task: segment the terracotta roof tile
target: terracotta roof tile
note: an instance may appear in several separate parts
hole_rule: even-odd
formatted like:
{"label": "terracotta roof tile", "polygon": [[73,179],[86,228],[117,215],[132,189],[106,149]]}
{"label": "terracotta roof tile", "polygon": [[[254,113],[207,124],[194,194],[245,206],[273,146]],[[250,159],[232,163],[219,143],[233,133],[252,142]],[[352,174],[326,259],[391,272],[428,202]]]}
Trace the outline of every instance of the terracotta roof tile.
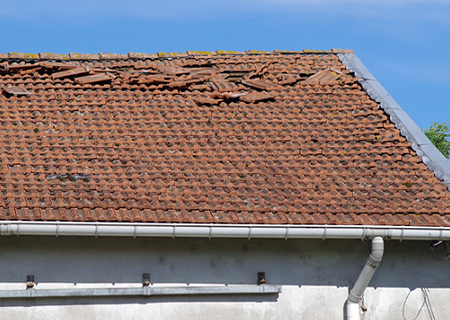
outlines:
{"label": "terracotta roof tile", "polygon": [[145,54],[77,54],[61,55],[45,53],[33,54],[12,53],[0,55],[0,88],[19,86],[31,95],[15,94],[3,89],[0,100],[0,218],[8,220],[45,220],[204,223],[422,225],[450,226],[450,195],[445,186],[426,167],[378,104],[371,99],[336,56],[349,51],[334,49],[330,51],[259,51],[233,52],[229,51]]}

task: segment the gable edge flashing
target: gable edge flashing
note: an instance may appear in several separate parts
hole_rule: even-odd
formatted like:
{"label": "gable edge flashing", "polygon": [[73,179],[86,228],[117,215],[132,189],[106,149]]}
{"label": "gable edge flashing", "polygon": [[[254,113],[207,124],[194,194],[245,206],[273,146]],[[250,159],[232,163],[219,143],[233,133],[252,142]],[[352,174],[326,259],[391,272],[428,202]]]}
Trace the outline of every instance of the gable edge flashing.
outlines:
{"label": "gable edge flashing", "polygon": [[355,54],[342,53],[337,55],[339,59],[349,71],[353,72],[357,77],[359,82],[370,97],[379,104],[382,109],[390,116],[390,119],[401,133],[411,144],[414,151],[420,156],[427,167],[434,172],[435,176],[443,182],[450,192],[450,163],[430,141],[422,131],[406,112],[399,105],[365,66]]}

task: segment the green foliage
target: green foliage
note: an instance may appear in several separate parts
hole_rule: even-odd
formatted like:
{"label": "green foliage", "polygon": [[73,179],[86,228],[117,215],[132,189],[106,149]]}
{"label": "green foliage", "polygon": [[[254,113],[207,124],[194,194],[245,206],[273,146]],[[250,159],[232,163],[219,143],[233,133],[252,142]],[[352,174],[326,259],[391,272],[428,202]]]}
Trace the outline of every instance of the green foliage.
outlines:
{"label": "green foliage", "polygon": [[430,140],[433,144],[446,158],[450,158],[450,143],[447,139],[447,137],[450,137],[449,130],[448,126],[445,123],[439,124],[437,122],[433,122],[431,126],[427,129],[421,129]]}

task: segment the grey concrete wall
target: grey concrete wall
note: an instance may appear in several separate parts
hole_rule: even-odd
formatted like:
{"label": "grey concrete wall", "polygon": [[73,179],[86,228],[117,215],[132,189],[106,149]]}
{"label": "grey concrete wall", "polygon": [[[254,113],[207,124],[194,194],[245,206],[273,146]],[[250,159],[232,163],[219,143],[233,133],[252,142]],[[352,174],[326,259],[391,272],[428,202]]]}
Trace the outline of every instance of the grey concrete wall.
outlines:
{"label": "grey concrete wall", "polygon": [[[0,319],[173,319],[209,319],[342,319],[343,307],[350,286],[354,283],[370,252],[370,241],[326,240],[293,240],[187,239],[145,238],[136,239],[120,238],[96,238],[0,237],[0,290],[13,289],[24,289],[26,275],[33,274],[37,283],[37,288],[99,286],[122,286],[139,285],[142,279],[142,273],[151,273],[152,283],[159,286],[179,284],[256,284],[257,272],[264,271],[269,284],[283,284],[283,293],[270,295],[220,296],[124,297],[106,298],[0,299]],[[413,319],[424,301],[423,287],[426,292],[436,319],[450,319],[450,285],[449,260],[439,261],[431,257],[428,242],[409,242],[387,241],[383,260],[366,291],[365,302],[368,309],[365,319]],[[430,308],[425,305],[416,319],[430,319]]]}

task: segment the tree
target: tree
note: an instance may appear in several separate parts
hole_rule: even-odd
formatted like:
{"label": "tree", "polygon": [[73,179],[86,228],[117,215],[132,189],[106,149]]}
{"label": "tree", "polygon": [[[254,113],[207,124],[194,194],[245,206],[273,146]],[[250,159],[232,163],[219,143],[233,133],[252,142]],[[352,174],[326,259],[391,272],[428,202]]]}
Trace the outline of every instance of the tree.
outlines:
{"label": "tree", "polygon": [[448,159],[450,156],[450,143],[447,139],[447,137],[450,137],[449,130],[448,126],[445,123],[439,124],[437,122],[433,122],[431,126],[427,129],[421,129],[424,133],[438,150]]}

